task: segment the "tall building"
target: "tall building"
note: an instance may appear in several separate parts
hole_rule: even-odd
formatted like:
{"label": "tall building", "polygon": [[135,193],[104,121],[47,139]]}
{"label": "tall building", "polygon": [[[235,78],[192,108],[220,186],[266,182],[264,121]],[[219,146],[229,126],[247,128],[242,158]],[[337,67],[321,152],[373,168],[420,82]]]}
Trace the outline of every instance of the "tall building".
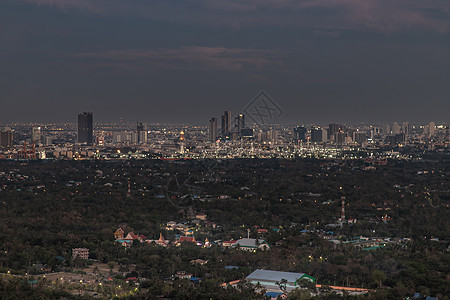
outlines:
{"label": "tall building", "polygon": [[397,122],[394,122],[392,126],[392,134],[400,134],[401,132],[401,128]]}
{"label": "tall building", "polygon": [[295,128],[294,129],[294,141],[297,143],[302,142],[306,142],[307,140],[306,136],[307,130],[304,126],[299,126]]}
{"label": "tall building", "polygon": [[39,142],[41,138],[41,127],[37,126],[33,126],[31,129],[31,138],[32,142]]}
{"label": "tall building", "polygon": [[319,128],[312,128],[311,131],[311,143],[322,143],[327,141],[327,132],[325,129]]}
{"label": "tall building", "polygon": [[434,122],[430,122],[429,125],[429,134],[430,136],[434,136],[435,134],[436,126]]}
{"label": "tall building", "polygon": [[78,143],[84,143],[88,145],[93,145],[93,113],[91,112],[82,112],[84,113],[78,115]]}
{"label": "tall building", "polygon": [[12,146],[13,140],[13,134],[10,128],[6,127],[0,131],[0,146]]}
{"label": "tall building", "polygon": [[218,119],[214,117],[210,119],[209,124],[209,139],[211,142],[215,142],[217,140],[218,136],[217,120]]}
{"label": "tall building", "polygon": [[137,139],[138,143],[142,144],[143,143],[147,143],[147,132],[145,127],[147,127],[141,122],[137,122],[137,127],[136,125],[137,131]]}
{"label": "tall building", "polygon": [[235,131],[239,134],[241,133],[242,129],[246,128],[245,127],[245,115],[243,114],[239,114],[235,119]]}
{"label": "tall building", "polygon": [[225,111],[223,117],[222,115],[221,133],[223,138],[228,137],[231,135],[231,125],[232,127],[231,120],[231,111]]}

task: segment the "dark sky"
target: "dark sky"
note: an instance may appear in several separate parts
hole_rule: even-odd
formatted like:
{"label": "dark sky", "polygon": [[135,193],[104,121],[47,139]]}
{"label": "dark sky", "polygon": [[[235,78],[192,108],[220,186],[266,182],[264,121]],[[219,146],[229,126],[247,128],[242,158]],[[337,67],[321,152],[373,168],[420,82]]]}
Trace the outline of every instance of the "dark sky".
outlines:
{"label": "dark sky", "polygon": [[382,122],[387,121],[448,122],[450,118],[450,0],[135,0],[0,0],[0,123],[19,121],[55,122],[76,120],[76,113],[93,110],[95,121],[115,121],[122,117],[129,121],[206,123],[211,116],[219,116],[226,109],[239,113],[261,89],[267,91],[284,111],[280,121],[291,122]]}

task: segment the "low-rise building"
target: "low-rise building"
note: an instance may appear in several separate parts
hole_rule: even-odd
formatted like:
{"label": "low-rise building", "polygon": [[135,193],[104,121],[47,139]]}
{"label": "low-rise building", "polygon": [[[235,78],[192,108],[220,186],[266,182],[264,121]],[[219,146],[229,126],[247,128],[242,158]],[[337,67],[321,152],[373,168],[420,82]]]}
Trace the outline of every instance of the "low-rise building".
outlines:
{"label": "low-rise building", "polygon": [[73,248],[72,251],[72,259],[80,258],[81,259],[87,260],[89,257],[89,249],[87,248]]}
{"label": "low-rise building", "polygon": [[284,272],[279,271],[265,270],[257,269],[246,277],[247,282],[257,285],[258,283],[267,291],[281,291],[280,286],[283,285],[286,291],[290,291],[300,286],[297,281],[302,279],[307,280],[311,282],[315,282],[315,278],[311,276],[304,273]]}
{"label": "low-rise building", "polygon": [[256,251],[257,249],[266,250],[270,249],[270,245],[264,240],[261,239],[243,238],[239,240],[232,246],[235,247],[239,247],[240,250],[251,251]]}

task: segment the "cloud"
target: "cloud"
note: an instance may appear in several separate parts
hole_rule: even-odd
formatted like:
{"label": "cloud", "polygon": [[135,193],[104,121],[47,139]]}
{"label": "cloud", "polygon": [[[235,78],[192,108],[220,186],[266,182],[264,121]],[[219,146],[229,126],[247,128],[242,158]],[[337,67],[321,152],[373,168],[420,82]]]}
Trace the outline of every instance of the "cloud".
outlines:
{"label": "cloud", "polygon": [[141,69],[149,67],[154,67],[165,70],[212,70],[235,71],[249,71],[260,70],[267,67],[282,67],[282,62],[277,59],[280,53],[274,50],[246,49],[233,49],[222,47],[208,47],[192,46],[173,49],[168,49],[164,48],[143,50],[135,49],[110,50],[106,51],[89,53],[78,53],[74,58],[87,60],[96,66],[112,67],[134,69]]}
{"label": "cloud", "polygon": [[44,5],[65,10],[75,9],[95,14],[148,18],[155,20],[171,22],[193,23],[240,28],[252,26],[303,26],[315,28],[322,26],[341,28],[352,30],[387,32],[404,32],[412,30],[424,30],[442,33],[448,32],[450,28],[450,0],[431,0],[427,1],[419,0],[169,0],[33,0],[17,0],[40,5]]}

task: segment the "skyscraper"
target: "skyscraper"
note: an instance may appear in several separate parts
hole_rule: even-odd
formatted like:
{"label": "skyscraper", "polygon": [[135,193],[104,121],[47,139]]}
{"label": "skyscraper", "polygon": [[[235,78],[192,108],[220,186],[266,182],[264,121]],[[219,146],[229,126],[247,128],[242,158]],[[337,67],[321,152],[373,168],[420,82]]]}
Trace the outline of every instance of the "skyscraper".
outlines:
{"label": "skyscraper", "polygon": [[305,142],[307,141],[306,136],[307,131],[305,127],[303,126],[299,126],[295,128],[294,129],[294,140],[296,143],[301,142]]}
{"label": "skyscraper", "polygon": [[236,133],[240,134],[243,128],[244,129],[245,127],[245,115],[243,114],[239,114],[235,119],[235,129]]}
{"label": "skyscraper", "polygon": [[312,128],[311,131],[311,142],[314,143],[321,143],[326,142],[327,138],[327,132],[325,129],[319,128]]}
{"label": "skyscraper", "polygon": [[93,145],[93,113],[91,112],[82,112],[84,113],[78,115],[78,143],[84,143],[88,145]]}
{"label": "skyscraper", "polygon": [[12,146],[13,140],[13,136],[12,132],[10,128],[7,127],[1,130],[0,131],[0,146]]}
{"label": "skyscraper", "polygon": [[430,122],[429,125],[429,134],[430,136],[434,136],[435,134],[436,126],[434,122]]}
{"label": "skyscraper", "polygon": [[39,142],[41,138],[41,127],[35,126],[34,125],[31,129],[31,138],[32,142]]}
{"label": "skyscraper", "polygon": [[147,143],[147,132],[145,131],[145,127],[143,123],[141,122],[137,122],[137,127],[136,125],[137,131],[137,137],[138,143]]}
{"label": "skyscraper", "polygon": [[228,137],[230,136],[231,132],[231,125],[232,127],[231,120],[231,111],[225,111],[223,117],[222,115],[221,133],[223,138]]}
{"label": "skyscraper", "polygon": [[209,124],[209,139],[211,142],[215,142],[217,140],[218,134],[217,122],[217,118],[214,117],[210,119]]}

